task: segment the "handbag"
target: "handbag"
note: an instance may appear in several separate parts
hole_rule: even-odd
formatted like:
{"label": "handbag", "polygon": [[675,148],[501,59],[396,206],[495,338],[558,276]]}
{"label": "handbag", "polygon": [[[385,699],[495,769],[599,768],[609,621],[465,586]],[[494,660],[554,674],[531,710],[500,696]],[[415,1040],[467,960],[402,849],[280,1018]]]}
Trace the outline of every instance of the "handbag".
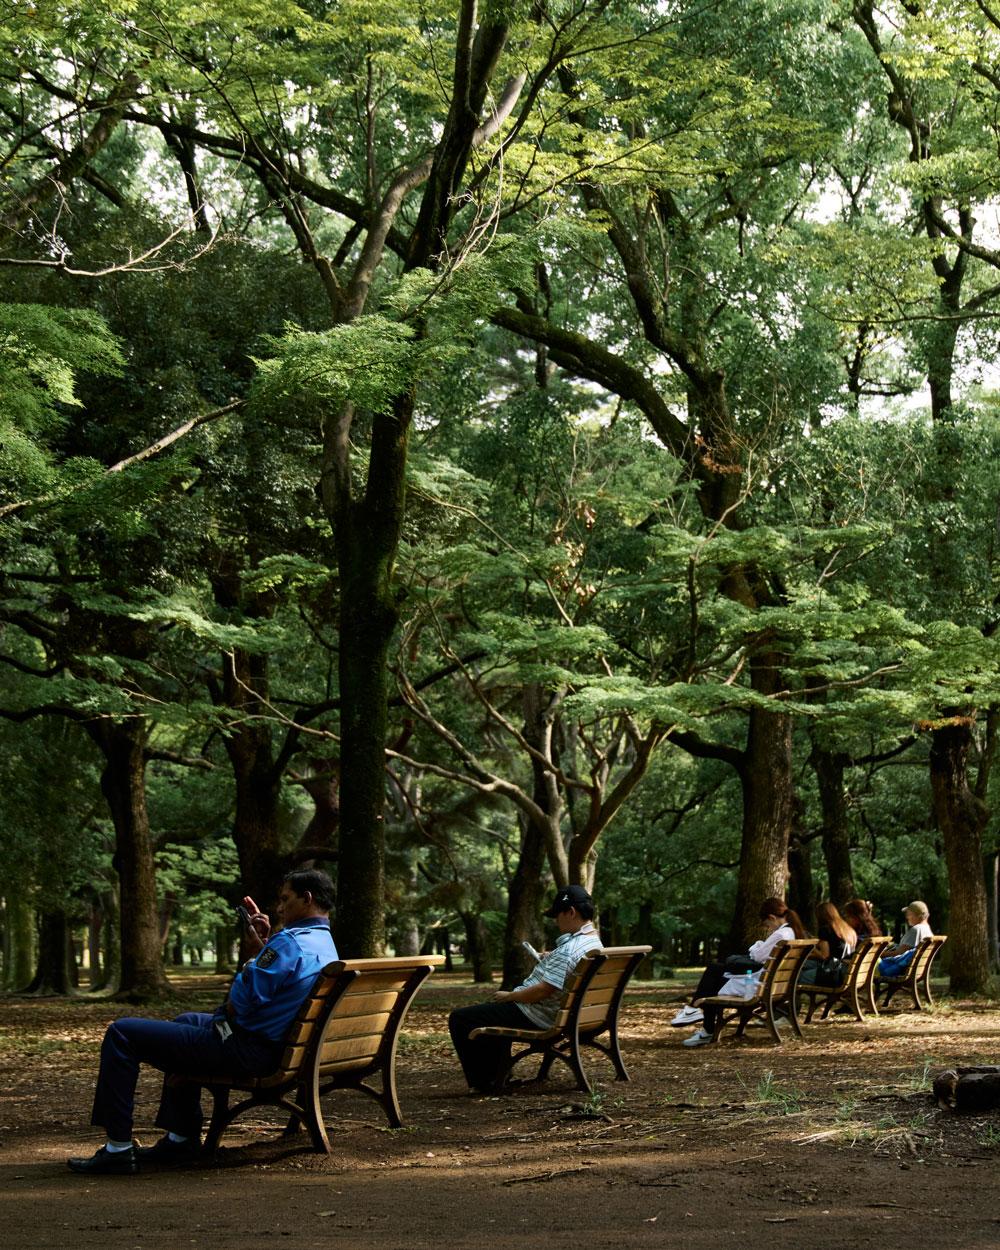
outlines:
{"label": "handbag", "polygon": [[762,968],[763,964],[753,959],[749,955],[731,954],[725,960],[724,967],[727,974],[739,975],[748,972],[756,972]]}
{"label": "handbag", "polygon": [[816,983],[823,985],[840,985],[846,977],[848,968],[847,961],[839,957],[830,957],[819,962],[817,970]]}

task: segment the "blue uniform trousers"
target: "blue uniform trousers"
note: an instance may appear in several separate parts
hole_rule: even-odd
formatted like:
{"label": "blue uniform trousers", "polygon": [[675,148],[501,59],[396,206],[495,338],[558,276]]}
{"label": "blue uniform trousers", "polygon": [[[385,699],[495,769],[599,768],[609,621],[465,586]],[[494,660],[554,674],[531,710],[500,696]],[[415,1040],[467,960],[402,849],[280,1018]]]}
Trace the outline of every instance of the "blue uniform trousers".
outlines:
{"label": "blue uniform trousers", "polygon": [[[253,1076],[266,1075],[277,1067],[284,1045],[238,1029],[224,1042],[213,1025],[218,1015],[189,1011],[169,1021],[140,1018],[122,1018],[108,1026],[104,1038],[91,1123],[103,1127],[112,1141],[129,1141],[132,1135],[135,1091],[141,1062],[168,1074]],[[198,1136],[202,1126],[201,1088],[194,1084],[173,1085],[165,1078],[155,1124],[182,1136]]]}

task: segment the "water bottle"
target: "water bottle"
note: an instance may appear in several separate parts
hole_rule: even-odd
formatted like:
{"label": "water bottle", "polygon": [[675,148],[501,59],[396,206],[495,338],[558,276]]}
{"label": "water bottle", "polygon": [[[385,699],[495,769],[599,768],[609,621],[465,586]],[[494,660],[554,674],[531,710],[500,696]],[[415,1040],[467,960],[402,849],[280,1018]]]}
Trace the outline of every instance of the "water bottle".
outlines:
{"label": "water bottle", "polygon": [[755,996],[757,987],[752,970],[746,970],[744,977],[744,987],[743,996],[749,1000]]}

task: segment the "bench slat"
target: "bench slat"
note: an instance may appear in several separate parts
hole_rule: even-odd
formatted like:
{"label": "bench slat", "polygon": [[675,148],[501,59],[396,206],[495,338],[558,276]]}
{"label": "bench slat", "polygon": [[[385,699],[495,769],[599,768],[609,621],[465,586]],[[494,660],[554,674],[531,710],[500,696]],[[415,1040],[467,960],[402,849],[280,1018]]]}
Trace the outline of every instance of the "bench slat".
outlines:
{"label": "bench slat", "polygon": [[328,1042],[336,1039],[373,1034],[382,1035],[391,1017],[391,1012],[381,1013],[369,1013],[362,1015],[341,1017],[337,1016],[331,1017],[324,1035],[324,1046]]}

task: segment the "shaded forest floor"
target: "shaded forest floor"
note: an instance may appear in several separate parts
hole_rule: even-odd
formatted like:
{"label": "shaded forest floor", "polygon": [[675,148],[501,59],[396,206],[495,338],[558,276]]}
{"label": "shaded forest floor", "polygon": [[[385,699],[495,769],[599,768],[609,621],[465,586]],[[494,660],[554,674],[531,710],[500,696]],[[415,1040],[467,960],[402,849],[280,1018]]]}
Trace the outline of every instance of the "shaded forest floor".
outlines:
{"label": "shaded forest floor", "polygon": [[[110,1002],[0,999],[0,1229],[10,1246],[165,1248],[260,1243],[350,1247],[377,1243],[383,1250],[467,1247],[732,1247],[750,1238],[775,1250],[850,1246],[992,1248],[1000,1242],[1000,1116],[957,1117],[937,1111],[929,1092],[930,1074],[955,1063],[1000,1062],[1000,1004],[944,1002],[929,1013],[900,1012],[860,1025],[844,1017],[806,1027],[806,1040],[773,1047],[756,1030],[746,1041],[689,1051],[680,1044],[689,1031],[668,1028],[680,983],[641,984],[629,992],[623,1011],[623,1047],[633,1080],[615,1084],[601,1055],[587,1060],[598,1090],[590,1100],[575,1092],[558,1067],[549,1085],[519,1088],[506,1098],[469,1098],[447,1038],[449,1008],[485,996],[465,978],[435,974],[411,1010],[399,1057],[399,1088],[407,1127],[387,1131],[377,1105],[354,1094],[336,1094],[326,1101],[334,1154],[325,1158],[276,1136],[274,1118],[246,1116],[227,1133],[217,1166],[87,1181],[66,1171],[65,1156],[95,1150],[103,1136],[87,1124],[100,1039],[108,1019],[129,1012]],[[219,1000],[223,981],[184,978],[178,1003],[147,1012],[164,1016]],[[143,1071],[136,1133],[145,1144],[155,1140],[156,1074]]]}

